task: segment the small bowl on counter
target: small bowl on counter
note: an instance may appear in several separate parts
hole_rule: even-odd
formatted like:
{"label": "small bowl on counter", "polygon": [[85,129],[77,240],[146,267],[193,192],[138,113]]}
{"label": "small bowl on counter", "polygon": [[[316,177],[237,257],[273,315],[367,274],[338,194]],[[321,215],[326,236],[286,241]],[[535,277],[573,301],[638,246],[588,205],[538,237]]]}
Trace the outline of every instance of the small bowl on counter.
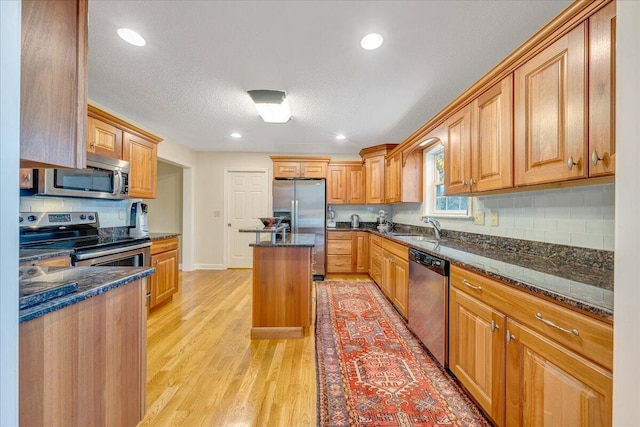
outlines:
{"label": "small bowl on counter", "polygon": [[265,229],[266,228],[274,228],[278,227],[284,218],[285,217],[260,217],[259,219],[262,223]]}

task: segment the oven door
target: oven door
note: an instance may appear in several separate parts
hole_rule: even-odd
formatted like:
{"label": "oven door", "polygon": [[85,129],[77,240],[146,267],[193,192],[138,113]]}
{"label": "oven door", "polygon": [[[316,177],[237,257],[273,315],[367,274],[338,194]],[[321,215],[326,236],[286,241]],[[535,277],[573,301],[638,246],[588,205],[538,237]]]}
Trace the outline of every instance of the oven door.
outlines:
{"label": "oven door", "polygon": [[118,266],[141,267],[147,267],[151,265],[150,246],[150,242],[140,244],[131,246],[101,250],[83,252],[78,254],[74,254],[73,258],[75,266]]}

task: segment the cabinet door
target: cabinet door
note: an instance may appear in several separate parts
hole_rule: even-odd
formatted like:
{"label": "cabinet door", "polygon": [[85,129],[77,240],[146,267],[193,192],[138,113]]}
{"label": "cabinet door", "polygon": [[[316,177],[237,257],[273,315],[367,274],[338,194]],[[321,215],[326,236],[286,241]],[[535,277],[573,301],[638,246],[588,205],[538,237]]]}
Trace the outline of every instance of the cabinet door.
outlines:
{"label": "cabinet door", "polygon": [[21,168],[19,175],[19,189],[30,189],[34,188],[34,179],[33,174],[34,170],[29,168]]}
{"label": "cabinet door", "polygon": [[327,178],[327,162],[300,162],[300,171],[301,177],[306,178]]}
{"label": "cabinet door", "polygon": [[365,189],[365,175],[363,166],[346,166],[347,184],[347,203],[354,204],[366,204]]}
{"label": "cabinet door", "polygon": [[20,157],[22,166],[54,166],[74,168],[83,168],[86,164],[85,137],[86,131],[85,127],[87,112],[87,0],[44,1],[36,0],[22,0],[21,42]]}
{"label": "cabinet door", "polygon": [[353,266],[352,271],[356,273],[367,273],[369,264],[369,233],[365,232],[353,232],[352,249]]}
{"label": "cabinet door", "polygon": [[549,425],[566,426],[609,426],[612,422],[612,377],[611,373],[510,319],[507,320],[507,333],[509,337],[507,348],[506,391],[506,425],[535,426]]}
{"label": "cabinet door", "polygon": [[394,272],[392,264],[393,260],[389,253],[383,250],[382,253],[382,276],[380,285],[383,292],[387,297],[393,300],[393,288]]}
{"label": "cabinet door", "polygon": [[151,257],[151,265],[156,268],[156,272],[151,277],[151,303],[150,307],[152,308],[172,298],[173,294],[177,291],[178,277],[178,250],[171,250],[166,252],[160,253]]}
{"label": "cabinet door", "polygon": [[409,266],[408,261],[401,258],[393,254],[388,254],[391,261],[390,265],[392,272],[391,274],[392,300],[398,311],[406,317],[407,315],[408,302],[409,294],[408,296]]}
{"label": "cabinet door", "polygon": [[346,166],[334,166],[330,165],[327,170],[327,204],[342,204],[347,203],[347,170]]}
{"label": "cabinet door", "polygon": [[587,99],[586,92],[586,24],[583,23],[538,54],[515,71],[515,185],[523,185],[552,182],[586,177],[587,173],[586,137],[587,133],[586,106]]}
{"label": "cabinet door", "polygon": [[505,378],[504,369],[505,359],[504,334],[506,322],[504,315],[474,298],[454,288],[450,288],[449,308],[449,367],[459,380],[484,410],[495,422],[499,426],[504,425],[504,382]]}
{"label": "cabinet door", "polygon": [[513,79],[511,74],[472,102],[472,113],[471,160],[472,180],[469,185],[473,192],[508,188],[513,186],[513,133]]}
{"label": "cabinet door", "polygon": [[471,177],[470,165],[471,114],[469,105],[453,115],[446,123],[445,128],[444,154],[445,168],[445,192],[447,195],[458,194],[462,194],[470,192],[469,181]]}
{"label": "cabinet door", "polygon": [[589,176],[597,176],[613,174],[615,170],[615,70],[615,51],[616,9],[615,2],[612,2],[589,18],[589,46],[589,153],[590,157]]}
{"label": "cabinet door", "polygon": [[366,193],[365,199],[367,204],[380,204],[384,203],[384,185],[385,163],[385,159],[383,155],[381,156],[374,156],[365,160],[365,165],[366,177],[365,181]]}
{"label": "cabinet door", "polygon": [[402,168],[401,159],[403,153],[398,153],[386,160],[385,173],[385,203],[394,203],[401,202]]}
{"label": "cabinet door", "polygon": [[369,246],[369,274],[376,283],[382,287],[383,270],[382,266],[384,261],[383,259],[382,250],[381,246],[371,243]]}
{"label": "cabinet door", "polygon": [[124,131],[123,160],[130,162],[129,186],[129,191],[130,197],[151,198],[155,198],[157,189],[157,145],[154,143]]}
{"label": "cabinet door", "polygon": [[106,156],[121,159],[123,154],[122,147],[122,130],[114,126],[92,117],[87,117],[87,151],[92,152]]}
{"label": "cabinet door", "polygon": [[300,162],[289,162],[273,161],[273,168],[274,178],[295,178],[300,177]]}

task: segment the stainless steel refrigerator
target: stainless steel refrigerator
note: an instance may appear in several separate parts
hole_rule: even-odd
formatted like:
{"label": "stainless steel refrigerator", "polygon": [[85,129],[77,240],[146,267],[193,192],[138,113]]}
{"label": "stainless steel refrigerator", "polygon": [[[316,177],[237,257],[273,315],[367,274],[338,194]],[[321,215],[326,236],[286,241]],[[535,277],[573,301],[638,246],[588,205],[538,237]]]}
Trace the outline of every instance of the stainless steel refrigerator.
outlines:
{"label": "stainless steel refrigerator", "polygon": [[273,183],[273,206],[274,216],[282,216],[286,218],[283,222],[289,223],[291,232],[298,233],[310,233],[315,234],[315,247],[313,248],[312,273],[315,280],[323,280],[325,275],[325,243],[326,239],[325,230],[326,190],[325,179],[275,179]]}

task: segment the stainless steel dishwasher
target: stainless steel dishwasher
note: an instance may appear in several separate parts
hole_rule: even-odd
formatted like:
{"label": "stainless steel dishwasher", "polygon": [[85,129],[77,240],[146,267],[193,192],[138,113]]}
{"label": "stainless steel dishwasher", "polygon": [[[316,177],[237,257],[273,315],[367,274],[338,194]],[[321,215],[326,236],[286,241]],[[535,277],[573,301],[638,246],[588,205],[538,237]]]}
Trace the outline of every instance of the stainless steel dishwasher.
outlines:
{"label": "stainless steel dishwasher", "polygon": [[444,367],[448,367],[448,289],[449,263],[445,260],[411,248],[409,252],[409,289],[408,326],[421,342]]}

